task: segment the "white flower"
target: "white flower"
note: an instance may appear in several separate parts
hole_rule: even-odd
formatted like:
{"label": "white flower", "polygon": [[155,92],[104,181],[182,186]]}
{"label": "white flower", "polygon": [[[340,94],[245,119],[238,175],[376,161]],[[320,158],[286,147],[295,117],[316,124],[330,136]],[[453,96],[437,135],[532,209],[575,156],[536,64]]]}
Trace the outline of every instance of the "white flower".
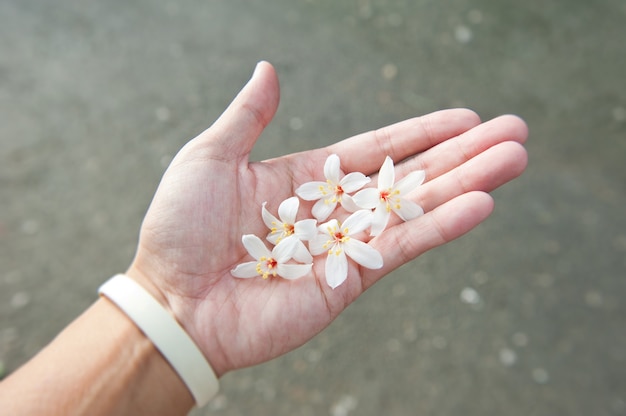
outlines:
{"label": "white flower", "polygon": [[353,237],[370,226],[372,214],[370,210],[359,210],[351,214],[341,225],[335,218],[317,228],[322,232],[309,242],[312,255],[318,255],[327,250],[328,254],[325,269],[326,280],[329,286],[334,289],[346,280],[348,269],[347,255],[361,266],[371,269],[377,269],[383,267],[383,259],[379,252],[367,244]]}
{"label": "white flower", "polygon": [[299,278],[307,274],[312,269],[312,264],[286,264],[292,257],[296,249],[296,242],[300,240],[288,238],[283,240],[275,246],[271,252],[265,245],[259,237],[250,234],[242,236],[242,242],[247,251],[256,260],[240,264],[233,269],[231,273],[234,277],[243,278],[249,278],[261,275],[263,279],[279,276],[291,280]]}
{"label": "white flower", "polygon": [[388,222],[392,210],[402,219],[406,221],[416,218],[424,213],[423,209],[417,204],[403,197],[422,184],[425,178],[425,173],[423,170],[413,171],[394,185],[395,178],[394,165],[392,159],[387,156],[379,172],[378,185],[378,189],[370,188],[362,190],[355,194],[353,198],[354,202],[360,207],[366,209],[374,209],[371,228],[370,236],[377,236],[384,230]]}
{"label": "white flower", "polygon": [[348,194],[357,191],[370,182],[370,178],[361,173],[357,172],[350,173],[346,175],[340,180],[340,159],[336,154],[332,154],[327,159],[324,166],[324,174],[326,178],[326,182],[316,181],[306,183],[297,188],[295,193],[301,198],[308,201],[317,200],[312,209],[312,215],[320,221],[327,219],[339,202],[347,211],[352,212],[358,209]]}
{"label": "white flower", "polygon": [[279,206],[278,213],[280,220],[272,215],[265,207],[265,201],[262,206],[262,218],[266,226],[270,229],[270,233],[265,238],[273,244],[277,244],[286,238],[295,238],[297,241],[296,246],[296,250],[293,256],[297,261],[304,263],[308,263],[312,262],[312,257],[302,241],[307,241],[313,238],[317,233],[316,220],[312,219],[307,219],[295,222],[299,206],[299,201],[297,197],[291,197],[282,202]]}

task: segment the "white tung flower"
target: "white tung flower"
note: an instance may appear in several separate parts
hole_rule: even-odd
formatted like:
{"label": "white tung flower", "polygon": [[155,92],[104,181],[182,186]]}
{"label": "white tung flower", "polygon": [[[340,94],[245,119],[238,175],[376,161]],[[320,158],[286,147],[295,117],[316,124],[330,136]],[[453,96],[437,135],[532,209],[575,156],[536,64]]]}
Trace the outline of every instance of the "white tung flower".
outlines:
{"label": "white tung flower", "polygon": [[264,279],[279,276],[289,280],[297,279],[307,274],[312,269],[312,264],[286,264],[292,257],[296,249],[296,242],[300,240],[288,238],[281,241],[270,251],[259,237],[249,234],[242,237],[242,242],[247,251],[256,260],[240,264],[233,269],[231,273],[234,277],[243,278],[248,278],[260,276]]}
{"label": "white tung flower", "polygon": [[370,234],[373,236],[379,235],[386,228],[390,215],[393,210],[402,220],[407,221],[416,218],[424,213],[421,206],[403,197],[408,193],[422,184],[425,178],[425,172],[422,170],[412,172],[398,182],[394,184],[395,180],[394,164],[391,158],[387,156],[379,172],[378,185],[378,189],[370,188],[362,190],[355,194],[353,198],[354,202],[360,207],[366,209],[374,209]]}
{"label": "white tung flower", "polygon": [[296,194],[301,198],[308,201],[312,201],[317,200],[312,209],[312,215],[320,221],[327,219],[339,202],[347,211],[352,212],[358,209],[349,194],[357,191],[370,182],[370,178],[361,173],[357,172],[349,173],[340,179],[341,172],[340,167],[340,159],[336,154],[332,154],[327,159],[324,166],[324,174],[326,178],[326,182],[316,181],[305,183],[296,189]]}
{"label": "white tung flower", "polygon": [[363,267],[371,269],[377,269],[383,267],[383,259],[379,252],[367,244],[353,237],[370,226],[372,213],[368,210],[359,210],[351,214],[341,225],[335,218],[319,227],[320,234],[310,241],[310,247],[312,255],[317,255],[327,251],[327,258],[325,268],[325,274],[328,285],[334,289],[346,280],[348,271],[348,265],[347,256]]}
{"label": "white tung flower", "polygon": [[291,197],[282,202],[279,206],[278,211],[279,219],[273,216],[266,208],[266,201],[262,206],[262,218],[266,226],[270,229],[270,233],[265,238],[273,244],[277,244],[286,238],[295,238],[297,241],[296,246],[296,250],[293,256],[297,261],[304,263],[308,263],[312,262],[312,257],[302,241],[307,241],[313,238],[317,233],[317,222],[313,219],[307,219],[296,222],[296,218],[299,207],[299,201],[297,197]]}

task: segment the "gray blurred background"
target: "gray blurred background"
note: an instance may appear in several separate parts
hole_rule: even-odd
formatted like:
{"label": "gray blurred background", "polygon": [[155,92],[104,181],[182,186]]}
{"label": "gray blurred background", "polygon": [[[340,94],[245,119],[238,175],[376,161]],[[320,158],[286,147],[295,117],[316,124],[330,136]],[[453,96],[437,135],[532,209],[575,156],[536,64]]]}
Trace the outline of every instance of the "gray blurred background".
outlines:
{"label": "gray blurred background", "polygon": [[164,168],[182,145],[213,122],[247,80],[257,60],[266,59],[276,66],[282,86],[282,106],[253,154],[256,160],[327,145],[350,135],[443,108],[467,105],[486,119],[508,112],[525,117],[530,128],[528,173],[495,194],[497,211],[485,224],[458,241],[421,257],[372,288],[324,332],[299,350],[266,364],[224,376],[220,395],[196,415],[626,415],[626,78],[626,2],[622,0],[478,0],[221,1],[85,0],[0,0],[0,371],[4,376],[28,359],[96,298],[96,287],[114,273],[125,270],[132,257],[140,223]]}

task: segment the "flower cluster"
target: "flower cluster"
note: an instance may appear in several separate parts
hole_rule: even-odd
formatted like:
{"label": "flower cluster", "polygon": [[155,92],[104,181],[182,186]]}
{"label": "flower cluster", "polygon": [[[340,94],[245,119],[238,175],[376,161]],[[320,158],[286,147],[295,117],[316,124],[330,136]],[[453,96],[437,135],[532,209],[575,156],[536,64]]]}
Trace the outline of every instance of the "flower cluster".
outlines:
{"label": "flower cluster", "polygon": [[[348,257],[365,268],[378,269],[383,266],[383,259],[379,252],[357,237],[369,228],[371,237],[380,235],[386,227],[392,211],[406,222],[423,214],[423,209],[417,204],[405,198],[406,194],[422,184],[425,178],[425,171],[413,171],[395,184],[394,162],[387,156],[379,172],[378,188],[363,188],[370,182],[370,178],[359,172],[349,173],[342,177],[339,157],[334,154],[328,157],[324,166],[325,182],[317,181],[305,183],[296,189],[297,197],[288,198],[279,205],[277,218],[268,211],[263,203],[261,212],[263,221],[270,231],[265,238],[275,246],[270,251],[259,237],[249,234],[242,236],[242,243],[254,261],[242,263],[230,272],[234,277],[245,278],[260,276],[265,279],[278,276],[288,279],[296,279],[308,274],[312,267],[313,257],[326,253],[325,273],[327,284],[334,289],[346,280],[348,272]],[[312,209],[312,215],[316,218],[296,221],[299,205],[299,198],[308,201],[316,201]],[[338,206],[351,213],[342,223],[334,218],[318,226],[317,222],[326,221]]]}

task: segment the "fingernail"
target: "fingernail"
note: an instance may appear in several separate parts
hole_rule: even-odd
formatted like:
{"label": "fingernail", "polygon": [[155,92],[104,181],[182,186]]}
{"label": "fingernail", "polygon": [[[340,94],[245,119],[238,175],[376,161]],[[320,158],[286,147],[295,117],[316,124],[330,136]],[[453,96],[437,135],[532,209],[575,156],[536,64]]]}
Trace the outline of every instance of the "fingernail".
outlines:
{"label": "fingernail", "polygon": [[262,61],[257,62],[257,63],[254,70],[252,77],[254,77],[259,71],[262,63],[266,61],[260,60]]}

